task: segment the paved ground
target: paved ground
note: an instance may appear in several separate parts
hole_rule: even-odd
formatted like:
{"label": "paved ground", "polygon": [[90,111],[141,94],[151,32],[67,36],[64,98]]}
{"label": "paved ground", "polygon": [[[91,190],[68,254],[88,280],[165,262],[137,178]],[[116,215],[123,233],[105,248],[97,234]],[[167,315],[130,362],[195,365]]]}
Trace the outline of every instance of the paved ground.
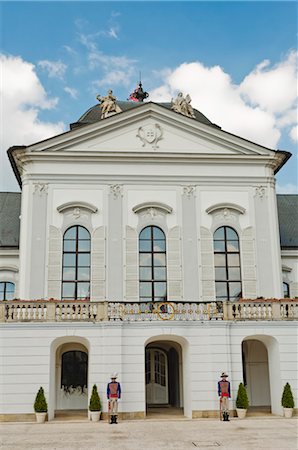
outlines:
{"label": "paved ground", "polygon": [[298,450],[297,417],[290,419],[267,417],[265,418],[247,418],[243,420],[235,418],[228,422],[222,422],[213,419],[183,420],[161,420],[127,421],[121,422],[117,425],[110,425],[103,421],[95,423],[89,422],[48,422],[44,424],[28,423],[0,423],[0,435],[1,449],[10,450],[119,450],[168,450],[223,449],[252,450],[267,449],[289,449]]}

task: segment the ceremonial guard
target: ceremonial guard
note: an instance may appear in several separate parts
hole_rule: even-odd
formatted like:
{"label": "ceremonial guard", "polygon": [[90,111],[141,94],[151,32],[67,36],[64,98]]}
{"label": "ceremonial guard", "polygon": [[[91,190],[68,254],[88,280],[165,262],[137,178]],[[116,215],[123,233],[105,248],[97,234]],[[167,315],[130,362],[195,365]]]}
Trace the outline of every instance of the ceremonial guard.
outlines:
{"label": "ceremonial guard", "polygon": [[108,409],[109,411],[109,423],[112,424],[117,424],[118,408],[118,401],[121,397],[121,388],[120,383],[116,381],[117,377],[117,373],[114,373],[111,377],[111,382],[108,383],[107,388]]}
{"label": "ceremonial guard", "polygon": [[220,420],[229,421],[229,398],[231,397],[230,390],[230,382],[227,380],[228,376],[224,371],[221,375],[221,379],[218,383],[218,394],[220,401]]}

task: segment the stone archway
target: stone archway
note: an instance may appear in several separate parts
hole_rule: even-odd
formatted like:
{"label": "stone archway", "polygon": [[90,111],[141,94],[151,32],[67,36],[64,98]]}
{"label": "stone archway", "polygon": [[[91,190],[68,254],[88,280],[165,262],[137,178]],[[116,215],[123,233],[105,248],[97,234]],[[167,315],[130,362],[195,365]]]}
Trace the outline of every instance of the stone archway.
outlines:
{"label": "stone archway", "polygon": [[281,380],[280,371],[279,348],[277,340],[273,336],[257,335],[246,337],[242,343],[242,354],[243,380],[247,387],[248,394],[251,408],[270,411],[275,414],[282,414],[282,410],[280,404],[280,392]]}

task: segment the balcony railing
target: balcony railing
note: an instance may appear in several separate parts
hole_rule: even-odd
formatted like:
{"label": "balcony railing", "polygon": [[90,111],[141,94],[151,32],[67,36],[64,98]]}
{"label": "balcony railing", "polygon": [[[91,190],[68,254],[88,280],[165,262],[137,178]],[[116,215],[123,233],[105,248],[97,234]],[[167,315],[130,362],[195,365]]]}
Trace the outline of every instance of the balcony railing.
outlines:
{"label": "balcony railing", "polygon": [[298,320],[298,299],[278,299],[246,300],[242,299],[236,302],[224,302],[218,301],[208,302],[105,302],[44,300],[24,301],[15,300],[11,301],[4,301],[0,303],[0,322],[96,322],[107,321],[138,322],[163,321],[195,321],[199,322],[210,321],[251,321]]}

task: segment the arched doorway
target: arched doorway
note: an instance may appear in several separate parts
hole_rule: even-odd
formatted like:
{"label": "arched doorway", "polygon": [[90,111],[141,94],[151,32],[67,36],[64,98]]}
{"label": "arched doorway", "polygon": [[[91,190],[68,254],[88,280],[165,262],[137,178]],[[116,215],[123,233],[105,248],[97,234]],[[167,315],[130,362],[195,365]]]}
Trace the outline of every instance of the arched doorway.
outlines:
{"label": "arched doorway", "polygon": [[264,343],[257,339],[247,339],[242,342],[243,382],[246,385],[249,399],[250,407],[256,410],[262,410],[271,412],[271,404],[270,383],[268,357],[268,352]]}
{"label": "arched doorway", "polygon": [[173,341],[154,341],[146,346],[145,351],[145,372],[146,394],[146,412],[153,412],[183,414],[182,363],[182,350],[181,345]]}

